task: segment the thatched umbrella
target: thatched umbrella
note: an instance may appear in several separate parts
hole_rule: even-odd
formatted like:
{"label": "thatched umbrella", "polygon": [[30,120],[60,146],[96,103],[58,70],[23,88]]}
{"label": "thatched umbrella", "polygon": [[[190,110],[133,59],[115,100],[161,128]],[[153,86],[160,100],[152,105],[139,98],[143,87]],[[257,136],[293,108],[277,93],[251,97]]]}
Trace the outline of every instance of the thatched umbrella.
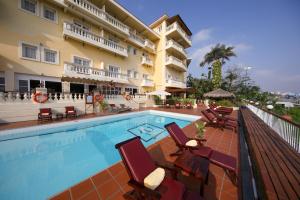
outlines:
{"label": "thatched umbrella", "polygon": [[209,98],[233,98],[236,96],[233,93],[229,92],[219,88],[219,89],[214,90],[210,92],[204,94],[203,96]]}

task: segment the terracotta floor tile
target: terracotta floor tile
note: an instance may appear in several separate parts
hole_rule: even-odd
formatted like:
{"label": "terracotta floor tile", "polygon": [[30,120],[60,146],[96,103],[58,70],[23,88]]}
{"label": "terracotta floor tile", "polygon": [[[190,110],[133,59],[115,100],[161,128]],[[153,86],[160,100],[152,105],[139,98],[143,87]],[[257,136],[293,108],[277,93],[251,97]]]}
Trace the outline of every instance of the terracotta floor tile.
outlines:
{"label": "terracotta floor tile", "polygon": [[107,199],[112,200],[125,200],[124,196],[123,198],[123,194],[120,190],[120,192],[118,192]]}
{"label": "terracotta floor tile", "polygon": [[112,166],[108,169],[112,176],[115,176],[124,171],[125,171],[125,170],[124,166],[120,163],[118,163]]}
{"label": "terracotta floor tile", "polygon": [[98,193],[99,191],[100,196],[102,199],[106,199],[114,194],[118,192],[121,192],[121,189],[117,183],[113,180],[112,180],[110,181],[109,181],[98,187],[97,186]]}
{"label": "terracotta floor tile", "polygon": [[101,200],[96,191],[97,190],[93,190],[87,194],[80,199],[81,200]]}
{"label": "terracotta floor tile", "polygon": [[51,200],[71,200],[71,195],[69,190],[68,190],[66,191],[65,191],[50,199]]}
{"label": "terracotta floor tile", "polygon": [[95,186],[98,186],[103,184],[108,181],[112,179],[112,177],[107,170],[105,170],[101,172],[92,177],[92,180]]}
{"label": "terracotta floor tile", "polygon": [[114,178],[120,186],[122,186],[127,185],[127,184],[129,180],[130,179],[126,170],[122,172],[116,176]]}
{"label": "terracotta floor tile", "polygon": [[93,185],[90,179],[88,179],[76,185],[71,188],[72,198],[75,200],[80,198],[89,192],[94,189]]}

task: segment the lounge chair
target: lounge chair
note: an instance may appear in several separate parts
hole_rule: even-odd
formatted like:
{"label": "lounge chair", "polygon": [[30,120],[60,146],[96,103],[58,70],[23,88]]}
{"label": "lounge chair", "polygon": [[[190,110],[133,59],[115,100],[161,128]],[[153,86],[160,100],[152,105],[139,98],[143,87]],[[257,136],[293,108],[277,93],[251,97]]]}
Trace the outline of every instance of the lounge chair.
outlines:
{"label": "lounge chair", "polygon": [[176,145],[179,149],[178,151],[170,155],[179,155],[185,151],[187,150],[194,154],[194,155],[203,157],[209,159],[210,162],[218,166],[223,168],[229,175],[229,176],[235,184],[236,182],[236,177],[237,179],[236,171],[237,169],[236,164],[236,160],[235,158],[231,156],[218,151],[214,150],[209,147],[204,146],[200,143],[204,140],[195,139],[187,137],[179,126],[174,122],[171,123],[164,126],[174,141],[175,141]]}
{"label": "lounge chair", "polygon": [[120,104],[120,108],[119,112],[123,112],[130,111],[133,109],[131,108],[130,107],[125,105],[126,104]]}
{"label": "lounge chair", "polygon": [[210,108],[214,110],[220,114],[225,115],[230,115],[232,113],[233,109],[234,108],[223,107],[219,107],[215,104],[210,104],[209,107]]}
{"label": "lounge chair", "polygon": [[47,120],[52,120],[52,113],[51,108],[41,108],[39,113],[38,114],[38,120],[42,120],[40,121]]}
{"label": "lounge chair", "polygon": [[237,127],[237,123],[229,120],[225,120],[223,117],[219,117],[215,115],[208,109],[206,110],[201,111],[202,113],[208,121],[208,125],[215,127],[221,128],[221,129],[225,128],[229,128],[234,130],[236,133]]}
{"label": "lounge chair", "polygon": [[237,119],[229,116],[227,115],[222,115],[217,112],[214,110],[210,108],[208,109],[209,111],[210,112],[216,116],[216,117],[221,118],[221,119],[226,121],[226,120],[237,123]]}
{"label": "lounge chair", "polygon": [[187,103],[186,106],[187,109],[192,109],[193,108],[191,103]]}
{"label": "lounge chair", "polygon": [[77,113],[74,107],[75,106],[66,106],[65,109],[66,118],[71,117],[72,118],[77,117]]}
{"label": "lounge chair", "polygon": [[[128,183],[130,186],[134,188],[134,192],[131,192],[132,195],[136,194],[135,199],[152,199],[175,200],[200,200],[202,199],[199,194],[191,191],[188,191],[183,184],[175,179],[177,171],[172,168],[164,166],[161,166],[154,162],[140,140],[140,137],[135,137],[133,138],[115,145],[116,149],[118,149],[130,179]],[[171,172],[172,176],[170,177],[165,175],[165,169]],[[154,181],[149,181],[150,178]]]}
{"label": "lounge chair", "polygon": [[118,107],[114,104],[109,104],[110,108],[110,111],[113,112],[119,112],[120,108]]}
{"label": "lounge chair", "polygon": [[181,108],[181,104],[182,103],[179,102],[175,103],[175,107],[176,109],[180,109]]}

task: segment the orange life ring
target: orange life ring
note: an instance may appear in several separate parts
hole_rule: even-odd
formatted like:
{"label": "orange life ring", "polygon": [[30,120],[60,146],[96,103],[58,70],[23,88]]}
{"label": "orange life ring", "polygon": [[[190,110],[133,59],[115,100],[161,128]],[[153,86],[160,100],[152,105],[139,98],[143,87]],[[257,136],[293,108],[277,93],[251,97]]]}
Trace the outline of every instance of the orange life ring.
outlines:
{"label": "orange life ring", "polygon": [[126,95],[125,98],[128,102],[129,101],[133,98],[129,95]]}
{"label": "orange life ring", "polygon": [[97,102],[102,102],[104,100],[104,96],[99,94],[94,96],[94,100]]}
{"label": "orange life ring", "polygon": [[34,94],[34,99],[33,97],[34,102],[39,103],[45,103],[48,99],[48,95],[46,94],[44,94],[40,92]]}

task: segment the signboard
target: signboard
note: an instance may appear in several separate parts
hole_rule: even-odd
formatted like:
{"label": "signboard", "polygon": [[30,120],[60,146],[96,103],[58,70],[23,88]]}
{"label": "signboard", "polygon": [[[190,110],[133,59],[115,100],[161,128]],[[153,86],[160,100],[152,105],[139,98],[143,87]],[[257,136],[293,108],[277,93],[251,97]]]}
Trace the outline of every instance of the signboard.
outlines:
{"label": "signboard", "polygon": [[94,99],[92,94],[87,94],[89,95],[86,95],[85,101],[86,99],[86,104],[93,104],[94,103]]}

